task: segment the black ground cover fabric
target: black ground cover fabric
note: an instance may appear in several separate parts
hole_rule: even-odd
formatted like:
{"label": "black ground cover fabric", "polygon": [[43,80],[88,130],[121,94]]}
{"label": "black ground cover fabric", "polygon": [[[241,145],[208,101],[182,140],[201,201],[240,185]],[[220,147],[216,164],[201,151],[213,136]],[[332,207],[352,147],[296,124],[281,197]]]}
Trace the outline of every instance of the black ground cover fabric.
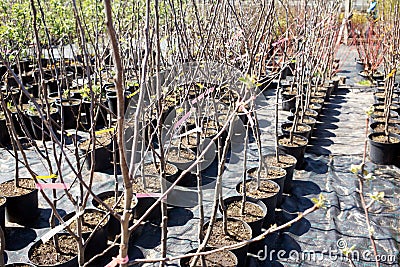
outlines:
{"label": "black ground cover fabric", "polygon": [[[342,47],[337,57],[341,60],[340,75],[347,76],[347,83],[325,104],[307,151],[303,169],[296,171],[291,194],[285,196],[281,209],[277,211],[278,225],[286,222],[313,205],[311,199],[322,193],[327,199],[326,209],[318,210],[287,229],[268,236],[264,242],[266,255],[262,250],[258,256],[267,258],[260,262],[256,256],[249,255],[247,266],[349,266],[348,260],[339,249],[345,245],[349,248],[354,246],[353,257],[355,266],[375,266],[364,215],[357,190],[358,181],[355,175],[350,172],[350,165],[361,163],[365,134],[365,109],[373,103],[372,88],[360,87],[355,84],[361,79],[356,73],[356,64],[354,60],[357,56],[355,47]],[[377,245],[378,253],[382,258],[382,266],[398,266],[400,220],[399,219],[399,168],[391,166],[378,166],[369,162],[366,169],[374,174],[376,178],[365,184],[364,193],[385,192],[385,197],[382,203],[375,202],[371,207],[370,216]],[[197,247],[198,208],[175,207],[169,209],[168,236],[168,255],[175,256]],[[6,229],[6,254],[9,262],[23,261],[27,259],[27,251],[34,241],[48,231],[50,211],[44,200],[40,199],[40,217],[30,228],[8,223]],[[132,238],[132,242],[147,258],[160,257],[160,229],[156,224],[145,223]],[[262,131],[262,147],[264,153],[273,152],[274,140],[274,113],[275,91],[266,91],[266,101],[258,114]],[[236,194],[234,188],[241,179],[243,143],[232,143],[233,150],[224,177],[224,196]],[[13,178],[14,161],[7,151],[0,149],[0,180],[4,181]],[[100,192],[113,189],[114,179],[112,174],[96,173],[94,192]],[[27,153],[33,169],[40,173],[49,173],[44,168],[36,153],[28,148]],[[215,173],[210,167],[209,172],[210,188],[205,191],[205,204],[209,216]],[[73,210],[64,195],[57,203],[61,213],[65,214]],[[255,143],[250,143],[249,167],[256,166],[257,152]],[[280,112],[279,122],[285,121],[289,112]],[[137,249],[130,254],[131,259],[137,256]],[[72,181],[76,178],[71,173],[66,179]],[[179,262],[171,262],[169,266],[177,266]],[[22,177],[27,175],[26,171],[21,169]],[[188,190],[187,194],[192,196],[193,191]],[[75,183],[72,190],[77,190]]]}

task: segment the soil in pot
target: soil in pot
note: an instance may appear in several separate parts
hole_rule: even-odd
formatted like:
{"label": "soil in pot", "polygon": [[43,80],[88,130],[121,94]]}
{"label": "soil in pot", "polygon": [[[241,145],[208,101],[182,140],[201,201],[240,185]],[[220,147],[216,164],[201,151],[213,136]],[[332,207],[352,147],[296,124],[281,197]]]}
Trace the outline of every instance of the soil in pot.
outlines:
{"label": "soil in pot", "polygon": [[[375,103],[377,104],[373,104],[374,108],[374,111],[384,111],[385,105],[382,103]],[[390,110],[398,113],[399,109],[400,111],[400,106],[396,104],[391,104],[390,106]]]}
{"label": "soil in pot", "polygon": [[[237,259],[235,255],[231,252],[229,251],[220,251],[204,256],[205,266],[206,267],[236,267],[237,265]],[[193,263],[194,257],[190,258],[185,258],[180,261],[180,266],[183,267],[189,267]],[[201,260],[199,258],[194,266],[197,267],[203,267]],[[194,253],[198,250],[197,249],[187,252],[190,253]],[[214,249],[213,248],[206,248],[205,251],[209,251]]]}
{"label": "soil in pot", "polygon": [[[263,179],[260,180],[260,186],[257,190],[257,181],[254,179],[246,181],[246,195],[249,197],[261,200],[265,204],[267,208],[268,213],[264,221],[264,225],[269,226],[275,223],[275,209],[277,205],[277,197],[279,193],[280,189],[279,185],[275,182],[271,180]],[[243,194],[243,185],[241,181],[237,186],[236,189],[239,194]]]}
{"label": "soil in pot", "polygon": [[382,133],[383,134],[372,136],[371,139],[375,142],[387,144],[393,144],[400,143],[400,141],[397,137],[393,136],[386,136],[386,135]]}
{"label": "soil in pot", "polygon": [[[282,168],[269,166],[267,169],[262,169],[260,173],[259,171],[260,179],[265,179],[272,180],[278,184],[280,188],[280,189],[277,196],[277,206],[280,206],[282,202],[282,196],[286,175],[286,171]],[[258,174],[258,168],[252,168],[248,170],[248,176],[252,178],[256,179]]]}
{"label": "soil in pot", "polygon": [[[315,125],[316,121],[313,117],[305,116],[304,115],[302,121],[299,122],[302,123],[303,123],[308,125],[312,127]],[[293,121],[294,117],[293,115],[287,117],[288,121]]]}
{"label": "soil in pot", "polygon": [[227,215],[230,217],[237,218],[249,223],[262,219],[265,215],[263,209],[258,205],[251,202],[246,201],[245,206],[245,211],[243,215],[241,212],[242,202],[240,201],[235,201],[227,205]]}
{"label": "soil in pot", "polygon": [[358,74],[363,77],[366,78],[370,77],[375,80],[380,80],[384,78],[384,74],[378,71],[375,71],[371,73],[372,72],[363,70],[358,73]]}
{"label": "soil in pot", "polygon": [[285,193],[289,193],[291,192],[293,176],[295,167],[297,162],[296,158],[292,156],[280,154],[279,156],[279,160],[278,162],[275,154],[269,154],[264,157],[265,163],[266,161],[267,166],[273,166],[282,168],[286,170],[286,175],[283,192]]}
{"label": "soil in pot", "polygon": [[[295,130],[294,128],[294,133],[303,136],[307,138],[307,139],[310,138],[311,130],[312,132],[312,127],[306,124],[301,123],[297,123],[296,126]],[[292,129],[293,125],[293,123],[283,123],[281,127],[284,134],[289,134]]]}
{"label": "soil in pot", "polygon": [[60,265],[64,263],[70,262],[71,264],[65,266],[78,266],[77,257],[78,250],[76,240],[71,236],[67,234],[57,234],[58,240],[59,250],[57,250],[52,240],[45,243],[44,244],[40,241],[32,246],[28,253],[29,260],[34,264],[38,266],[55,266]]}
{"label": "soil in pot", "polygon": [[9,221],[21,224],[30,224],[34,222],[39,215],[38,204],[38,190],[36,189],[36,185],[33,179],[19,179],[19,187],[15,187],[14,179],[0,184],[0,195],[6,197],[6,214]]}
{"label": "soil in pot", "polygon": [[46,102],[44,99],[39,98],[35,98],[28,101],[29,106],[27,107],[35,107],[34,102],[36,102],[40,107],[45,108],[47,105],[48,102],[49,107],[50,106],[56,102],[55,99],[51,99],[49,98],[47,99],[47,104]]}
{"label": "soil in pot", "polygon": [[[246,182],[246,188],[247,196],[249,196],[253,198],[260,199],[260,200],[272,197],[276,195],[279,191],[279,187],[276,183],[270,182],[272,181],[262,179],[260,183],[260,187],[256,190],[257,186],[257,181],[253,180]],[[240,183],[238,192],[242,194],[243,190],[243,188],[242,183]]]}
{"label": "soil in pot", "polygon": [[320,104],[316,103],[310,103],[309,105],[309,109],[311,109],[315,111],[319,114],[320,114],[322,110],[322,106]]}
{"label": "soil in pot", "polygon": [[[251,228],[244,222],[240,220],[232,218],[228,218],[227,223],[227,235],[224,234],[223,226],[223,222],[222,218],[218,218],[215,222],[212,229],[210,238],[208,244],[209,245],[217,248],[229,245],[233,245],[243,241],[251,239],[252,235]],[[238,260],[238,266],[245,267],[246,261],[248,246],[246,245],[242,247],[231,251],[237,256]],[[208,221],[203,228],[204,235],[206,233],[209,223]]]}
{"label": "soil in pot", "polygon": [[[242,215],[242,206],[243,196],[235,196],[224,199],[224,203],[227,210],[227,217],[234,218],[245,221],[247,223],[248,223],[252,230],[252,237],[255,237],[261,234],[261,230],[265,216],[267,215],[267,208],[264,203],[260,200],[249,197],[246,197],[244,213]],[[222,209],[220,206],[220,210],[222,214]]]}
{"label": "soil in pot", "polygon": [[288,137],[283,138],[279,140],[279,144],[282,145],[290,147],[294,147],[307,145],[307,141],[303,139],[298,137],[299,136],[294,136],[292,142],[290,142],[290,138]]}
{"label": "soil in pot", "polygon": [[323,98],[313,97],[311,97],[310,102],[311,103],[315,103],[320,105],[323,106],[324,102],[325,102]]}
{"label": "soil in pot", "polygon": [[[143,171],[144,175],[148,176],[160,176],[160,171],[161,165],[158,161],[155,165],[153,162],[148,163],[144,164],[144,169]],[[163,171],[165,174],[166,180],[172,183],[174,182],[177,177],[178,173],[178,169],[175,165],[170,163],[166,163],[165,168]]]}
{"label": "soil in pot", "polygon": [[[114,191],[108,191],[98,194],[98,196],[107,206],[111,208],[117,213],[122,214],[123,210],[124,196],[121,198],[122,191],[117,191],[117,199]],[[115,237],[121,232],[120,223],[115,217],[111,215],[107,226],[108,232],[107,236],[108,240],[114,241]],[[97,208],[108,213],[108,209],[93,198],[92,204]],[[135,209],[138,203],[137,197],[133,195],[131,206],[132,214],[135,214]],[[130,223],[131,225],[133,215],[130,219]]]}
{"label": "soil in pot", "polygon": [[325,99],[326,93],[327,92],[322,91],[319,91],[311,93],[311,96],[314,97]]}
{"label": "soil in pot", "polygon": [[[384,117],[384,115],[385,115],[383,111],[374,111],[371,116],[372,118],[379,117]],[[394,111],[390,111],[390,118],[396,118],[398,117],[398,113]]]}
{"label": "soil in pot", "polygon": [[[102,222],[100,226],[104,226],[107,222],[107,218],[103,220],[105,214],[97,210],[88,210],[84,212],[83,216],[81,216],[82,220],[82,233],[91,233],[100,222]],[[75,232],[77,231],[76,226],[76,221],[74,220],[69,226],[71,230]],[[72,215],[68,217],[71,217],[75,214],[70,214]],[[67,220],[67,217],[64,218]]]}
{"label": "soil in pot", "polygon": [[[173,139],[171,143],[172,143],[173,146],[178,146],[179,144],[179,143],[185,148],[191,149],[192,150],[196,148],[197,146],[197,138],[196,133],[192,133],[179,139]],[[199,142],[201,143],[203,141],[201,137],[200,138]]]}
{"label": "soil in pot", "polygon": [[[385,132],[385,123],[383,122],[375,122],[370,125],[371,129],[375,132]],[[400,134],[400,125],[396,124],[391,124],[389,123],[388,127],[388,131],[392,133],[399,134]]]}
{"label": "soil in pot", "polygon": [[186,169],[192,164],[196,157],[194,152],[192,150],[183,148],[179,149],[178,147],[172,147],[167,153],[167,161],[177,166],[179,170],[184,170]]}
{"label": "soil in pot", "polygon": [[[374,94],[374,100],[377,101],[384,101],[385,97],[385,92],[377,92],[375,93]],[[397,94],[393,94],[392,97],[392,99],[398,99],[399,95]]]}
{"label": "soil in pot", "polygon": [[[306,109],[306,111],[304,113],[305,116],[307,116],[317,119],[317,118],[319,114],[314,110],[310,109]],[[301,109],[298,115],[301,116],[303,115],[303,111]],[[295,113],[295,109],[291,109],[290,111],[293,115]]]}
{"label": "soil in pot", "polygon": [[[87,209],[81,217],[82,224],[81,226],[83,239],[87,242],[85,250],[85,261],[87,261],[96,255],[104,251],[107,247],[107,235],[106,226],[109,220],[109,217],[105,218],[105,213],[95,209]],[[77,231],[77,223],[75,219],[69,226],[72,231],[76,233]],[[64,221],[65,221],[73,217],[76,213],[72,213],[64,216]],[[90,240],[86,241],[90,235],[95,229],[96,231],[92,236]],[[96,225],[99,225],[99,227],[96,229]]]}

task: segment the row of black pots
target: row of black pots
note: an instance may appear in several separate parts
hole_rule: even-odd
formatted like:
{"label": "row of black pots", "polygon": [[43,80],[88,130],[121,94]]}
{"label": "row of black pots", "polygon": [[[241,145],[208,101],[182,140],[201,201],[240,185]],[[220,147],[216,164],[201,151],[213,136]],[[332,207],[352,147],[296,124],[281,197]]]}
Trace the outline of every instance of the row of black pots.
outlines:
{"label": "row of black pots", "polygon": [[[310,139],[320,113],[321,113],[324,102],[328,99],[332,92],[338,88],[338,79],[333,81],[326,87],[326,91],[319,91],[313,94],[314,95],[311,99],[311,102],[308,109],[304,113],[303,119],[304,123],[299,122],[298,125],[302,127],[302,130],[295,131],[294,134],[295,138],[302,139],[304,144],[296,146],[287,146],[279,144],[280,151],[293,156],[297,159],[297,163],[296,168],[299,169],[303,165],[305,152],[308,142]],[[293,125],[293,123],[295,116],[296,108],[294,107],[289,110],[293,114],[287,117],[288,122],[283,123],[281,127],[283,134],[282,136],[278,137],[278,141],[283,138],[290,138],[290,130]],[[303,114],[303,110],[300,110],[299,115]]]}
{"label": "row of black pots", "polygon": [[[397,124],[399,115],[400,107],[397,103],[399,97],[398,94],[393,94],[393,103],[391,104],[389,113],[388,136],[384,131],[386,119],[382,116],[385,106],[384,101],[385,91],[376,91],[374,94],[375,105],[374,103],[374,111],[370,118],[370,126],[371,132],[368,136],[369,143],[370,145],[369,156],[372,162],[381,165],[400,165],[400,145],[399,124]],[[380,132],[375,130],[380,126]]]}
{"label": "row of black pots", "polygon": [[[288,85],[284,86],[284,90],[281,92],[282,106],[282,110],[286,111],[290,111],[292,109],[296,107],[296,101],[298,97],[297,94],[297,90],[289,90],[290,86],[291,88],[290,82]],[[312,98],[321,97],[325,100],[323,101],[329,101],[331,95],[338,91],[339,81],[338,79],[333,79],[326,82],[328,83],[324,85],[323,86],[318,88],[318,90],[316,94],[312,94]]]}
{"label": "row of black pots", "polygon": [[[54,100],[52,95],[50,96],[48,102],[53,105],[49,112],[53,123],[51,124],[54,131],[59,128],[57,122],[63,119],[64,123],[64,129],[75,129],[86,124],[90,124],[90,103],[91,102],[73,98],[60,100],[61,99]],[[21,136],[25,136],[24,128],[32,138],[38,140],[50,140],[50,133],[44,124],[39,114],[36,110],[32,111],[18,112],[15,108],[11,114],[11,115],[18,134]],[[101,105],[95,105],[94,114],[96,116],[94,120],[96,127],[103,127],[107,125],[108,117],[108,110]],[[6,119],[3,115],[0,119],[0,126],[5,126],[0,128],[0,144],[5,145],[10,144],[10,135],[6,126]],[[107,103],[112,114],[116,114],[116,98],[115,93],[110,93]],[[42,101],[38,101],[40,106],[43,107],[46,105]],[[127,108],[129,99],[126,100],[126,106]],[[33,103],[28,104],[33,108],[34,107]],[[43,109],[44,114],[46,115],[45,109]],[[23,124],[27,127],[22,126]]]}

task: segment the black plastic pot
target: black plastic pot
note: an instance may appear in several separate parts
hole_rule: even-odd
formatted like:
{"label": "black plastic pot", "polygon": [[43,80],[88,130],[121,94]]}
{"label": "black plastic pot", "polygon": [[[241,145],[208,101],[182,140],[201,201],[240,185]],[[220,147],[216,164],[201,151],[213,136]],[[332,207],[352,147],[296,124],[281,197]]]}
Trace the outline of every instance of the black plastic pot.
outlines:
{"label": "black plastic pot", "polygon": [[[64,124],[64,129],[77,129],[77,128],[79,124],[79,120],[80,114],[79,114],[81,103],[82,102],[78,99],[61,99],[61,101],[57,103],[60,116],[61,116],[61,111],[63,116]],[[62,105],[62,112],[61,110],[61,104]]]}
{"label": "black plastic pot", "polygon": [[[279,185],[279,191],[277,195],[277,207],[279,207],[282,203],[282,196],[285,182],[286,176],[286,170],[280,167],[268,166],[269,169],[273,169],[275,170],[284,172],[284,175],[274,178],[268,178],[268,180],[271,180],[275,182]],[[247,170],[248,177],[251,179],[255,179],[258,177],[254,177],[249,174],[257,170],[259,168],[251,168]],[[267,178],[263,178],[261,179],[265,179]]]}
{"label": "black plastic pot", "polygon": [[[111,143],[104,146],[96,146],[95,148],[94,161],[94,171],[103,171],[108,170],[112,166],[111,162],[112,154],[111,156],[112,143]],[[87,169],[89,170],[91,169],[92,161],[92,151],[89,147],[89,151],[88,151],[80,145],[79,148],[81,152],[81,154],[85,156],[85,160],[84,163]]]}
{"label": "black plastic pot", "polygon": [[356,69],[358,72],[362,72],[365,68],[365,66],[364,62],[360,59],[356,59]]}
{"label": "black plastic pot", "polygon": [[[0,146],[5,146],[9,144],[10,144],[11,138],[10,140],[10,135],[8,131],[8,129],[6,123],[6,119],[4,118],[5,119],[0,119]],[[1,116],[5,113],[1,112],[0,111],[0,116]]]}
{"label": "black plastic pot", "polygon": [[[191,256],[187,258],[182,258],[180,261],[180,267],[189,267],[190,265]],[[229,251],[225,251],[231,255],[229,256],[233,258],[235,263],[231,265],[223,266],[226,267],[236,267],[238,266],[238,262],[237,258],[235,254]],[[197,251],[197,249],[195,249],[188,251],[186,254],[196,253]],[[208,247],[203,251],[210,251],[216,249],[214,248]],[[197,262],[200,263],[200,261]]]}
{"label": "black plastic pot", "polygon": [[23,124],[25,124],[28,129],[27,130],[28,132],[32,131],[29,129],[31,128],[29,120],[28,121],[27,116],[24,112],[23,114],[21,111],[19,115],[18,112],[13,110],[12,112],[11,110],[11,116],[16,132],[19,137],[24,137],[25,135],[22,129],[24,128]]}
{"label": "black plastic pot", "polygon": [[[260,219],[253,222],[247,222],[247,224],[251,227],[252,231],[252,236],[253,238],[261,234],[261,230],[263,225],[264,220],[267,214],[267,208],[264,203],[260,200],[250,197],[246,197],[246,202],[249,202],[254,204],[260,207],[263,211],[263,215]],[[227,206],[232,203],[237,201],[241,202],[243,198],[242,196],[234,196],[224,199],[224,203],[226,207]],[[220,211],[222,215],[222,213],[221,206],[220,207]]]}
{"label": "black plastic pot", "polygon": [[[278,146],[279,150],[289,155],[291,155],[295,157],[297,161],[296,168],[297,169],[301,168],[304,162],[304,157],[306,149],[308,143],[308,139],[303,136],[293,135],[307,142],[307,144],[306,145],[296,146],[288,146],[280,144],[278,144]],[[278,143],[283,138],[289,138],[289,135],[285,134],[278,136]]]}
{"label": "black plastic pot", "polygon": [[34,97],[38,97],[39,95],[39,85],[37,83],[33,83],[32,85],[31,83],[30,91],[29,91],[32,95]]}
{"label": "black plastic pot", "polygon": [[282,93],[282,110],[287,111],[292,110],[290,109],[295,108],[296,104],[296,95],[286,93]]}
{"label": "black plastic pot", "polygon": [[[250,245],[245,245],[238,248],[230,250],[233,254],[234,253],[237,258],[238,262],[237,266],[240,267],[244,267],[246,266],[247,254],[249,246]],[[234,218],[228,218],[228,221],[238,221],[242,222],[246,229],[247,228],[250,232],[252,236],[252,230],[250,226],[245,222],[241,220]],[[208,221],[204,224],[203,229],[206,232],[209,224],[209,221]],[[222,220],[222,218],[218,218],[215,220],[220,221]]]}
{"label": "black plastic pot", "polygon": [[[157,194],[137,194],[137,197],[138,203],[135,208],[134,218],[137,219],[141,218],[157,200],[158,199]],[[151,221],[159,222],[161,219],[161,204],[159,203],[149,214],[146,218],[146,220]]]}
{"label": "black plastic pot", "polygon": [[5,197],[1,196],[0,197],[0,225],[4,232],[5,230],[5,219],[6,205],[7,199]]}
{"label": "black plastic pot", "polygon": [[47,90],[49,93],[53,93],[58,91],[57,80],[55,79],[48,79],[50,80],[45,80],[45,85],[47,86]]}
{"label": "black plastic pot", "polygon": [[[32,191],[26,194],[18,196],[6,196],[6,216],[9,222],[17,223],[21,225],[29,225],[33,223],[37,218],[39,214],[38,203],[38,189],[33,189]],[[14,182],[13,180],[10,181]]]}
{"label": "black plastic pot", "polygon": [[6,264],[5,267],[27,267],[25,266],[35,267],[35,265],[29,263],[17,262],[18,263],[14,263]]}
{"label": "black plastic pot", "polygon": [[[399,155],[400,146],[400,142],[398,143],[383,143],[377,142],[372,140],[372,138],[376,136],[382,135],[385,133],[373,132],[375,133],[371,133],[368,137],[370,145],[370,157],[371,161],[377,164],[384,165],[390,165],[398,163],[398,159],[397,158]],[[389,137],[395,138],[399,140],[400,141],[400,135],[389,133]]]}
{"label": "black plastic pot", "polygon": [[[309,139],[311,136],[312,127],[306,124],[300,123],[296,124],[303,127],[308,129],[304,131],[295,131],[294,133],[298,135],[304,136],[305,138]],[[290,130],[285,130],[289,127],[292,128],[293,124],[293,122],[286,122],[281,125],[281,129],[283,134],[287,134],[287,136],[290,132]]]}
{"label": "black plastic pot", "polygon": [[[107,101],[108,106],[110,110],[113,114],[117,115],[117,92],[115,91],[108,91],[106,95]],[[129,104],[129,100],[131,100],[127,97],[130,95],[130,92],[125,91],[124,94],[125,98],[124,107],[124,111],[125,113]]]}
{"label": "black plastic pot", "polygon": [[[95,102],[94,112],[95,116],[97,112],[97,117],[95,117],[94,121],[96,125],[97,128],[107,125],[107,114],[108,114],[107,110],[97,103]],[[82,105],[81,112],[83,112],[87,115],[85,116],[86,120],[84,122],[85,124],[90,126],[90,120],[91,122],[90,115],[90,101],[82,100]]]}
{"label": "black plastic pot", "polygon": [[[119,221],[112,215],[111,215],[107,225],[106,226],[107,232],[107,236],[108,240],[114,241],[115,237],[121,233],[121,226]],[[110,197],[114,197],[116,192],[112,191],[104,191],[96,196],[102,200],[104,200]],[[135,195],[133,195],[133,200],[136,204],[133,206],[131,206],[131,213],[135,215],[135,210],[138,203],[138,201]],[[93,199],[92,202],[93,206],[101,210],[99,207],[100,207],[100,203]],[[121,196],[123,192],[122,191],[118,191],[118,196]],[[129,223],[131,226],[133,217],[133,215]],[[122,212],[117,213],[121,215],[122,215]]]}
{"label": "black plastic pot", "polygon": [[[87,242],[84,254],[85,262],[89,261],[93,257],[98,254],[103,252],[107,247],[107,237],[108,231],[107,227],[109,219],[110,219],[110,215],[108,215],[103,226],[98,227],[89,240],[88,239],[92,232],[82,232],[82,237],[85,243]],[[72,218],[77,213],[73,212],[64,216],[62,220],[66,221]],[[102,213],[106,216],[106,213],[100,210],[94,209],[86,209],[85,212],[93,212],[93,211]]]}
{"label": "black plastic pot", "polygon": [[[39,140],[43,139],[46,141],[50,140],[50,133],[49,131],[38,114],[32,114],[28,112],[26,117],[28,120],[29,125],[30,123],[30,127],[29,131],[31,135],[34,139]],[[52,110],[51,117],[53,121],[56,121],[58,115],[56,110]]]}
{"label": "black plastic pot", "polygon": [[[34,264],[34,266],[41,267],[75,267],[79,265],[78,262],[78,256],[76,255],[69,260],[65,262],[52,265],[40,265]],[[32,245],[28,251],[28,256],[29,260],[33,263],[31,257],[33,253],[34,250],[42,244],[42,240],[38,240]],[[69,234],[63,233],[57,233],[56,236],[64,236]],[[47,242],[52,242],[51,240]]]}
{"label": "black plastic pot", "polygon": [[339,78],[335,76],[335,77],[332,78],[332,80],[327,81],[334,86],[333,89],[332,94],[336,94],[339,88],[339,83],[340,79]]}
{"label": "black plastic pot", "polygon": [[[293,165],[290,165],[286,167],[282,167],[286,172],[286,176],[283,191],[285,193],[291,193],[292,184],[294,172],[297,161],[298,160],[294,157],[290,155],[286,154],[280,154],[280,156],[287,156],[292,158],[295,162]],[[267,154],[266,157],[273,156],[275,157],[275,154]]]}
{"label": "black plastic pot", "polygon": [[[265,205],[267,209],[267,215],[265,219],[264,220],[264,226],[268,227],[273,224],[274,224],[276,220],[275,215],[275,211],[277,204],[277,199],[280,189],[279,185],[275,182],[273,180],[269,180],[263,179],[263,182],[265,182],[275,186],[277,189],[278,187],[278,192],[277,192],[266,198],[256,198],[262,201]],[[241,196],[242,194],[240,189],[242,182],[239,182],[236,187],[236,190]],[[250,182],[253,180],[251,179],[247,179],[246,182]]]}
{"label": "black plastic pot", "polygon": [[324,89],[325,88],[327,89],[326,93],[325,98],[324,100],[328,102],[331,96],[333,91],[334,91],[334,85],[332,84],[327,84],[329,85],[324,85]]}

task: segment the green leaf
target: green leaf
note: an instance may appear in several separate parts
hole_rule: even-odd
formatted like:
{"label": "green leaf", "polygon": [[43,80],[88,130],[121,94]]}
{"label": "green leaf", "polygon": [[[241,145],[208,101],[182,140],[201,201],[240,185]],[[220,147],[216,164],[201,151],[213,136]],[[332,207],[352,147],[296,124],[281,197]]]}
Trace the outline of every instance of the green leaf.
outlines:
{"label": "green leaf", "polygon": [[319,194],[318,198],[313,198],[311,199],[313,203],[318,207],[316,208],[326,208],[326,199],[322,193],[320,194]]}
{"label": "green leaf", "polygon": [[369,196],[372,200],[376,201],[381,202],[384,200],[385,194],[384,192],[374,192],[373,194],[369,193],[366,195]]}
{"label": "green leaf", "polygon": [[341,249],[342,253],[346,256],[348,256],[355,250],[356,246],[357,245],[353,245],[353,246],[349,248],[346,246],[346,247]]}
{"label": "green leaf", "polygon": [[365,110],[365,113],[369,116],[371,116],[375,110],[374,106],[371,105],[370,107]]}

